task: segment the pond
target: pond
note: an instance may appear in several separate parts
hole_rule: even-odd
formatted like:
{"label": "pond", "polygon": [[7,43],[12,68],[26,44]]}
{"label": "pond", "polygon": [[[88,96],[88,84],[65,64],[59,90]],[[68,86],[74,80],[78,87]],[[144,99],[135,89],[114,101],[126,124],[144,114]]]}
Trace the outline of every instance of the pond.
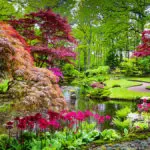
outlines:
{"label": "pond", "polygon": [[[84,111],[85,110],[89,110],[93,112],[94,113],[99,113],[101,115],[111,115],[109,116],[114,117],[116,111],[127,106],[127,107],[131,108],[132,112],[136,111],[137,109],[136,105],[138,104],[135,102],[120,101],[116,100],[103,101],[101,100],[93,100],[86,98],[83,94],[82,96],[79,94],[80,92],[78,87],[66,86],[64,86],[61,88],[65,98],[70,110],[74,110],[76,111],[80,110]],[[111,124],[109,121],[102,126],[102,129],[107,128],[112,128]],[[72,97],[72,92],[73,94],[73,100]],[[75,93],[76,97],[74,95]]]}

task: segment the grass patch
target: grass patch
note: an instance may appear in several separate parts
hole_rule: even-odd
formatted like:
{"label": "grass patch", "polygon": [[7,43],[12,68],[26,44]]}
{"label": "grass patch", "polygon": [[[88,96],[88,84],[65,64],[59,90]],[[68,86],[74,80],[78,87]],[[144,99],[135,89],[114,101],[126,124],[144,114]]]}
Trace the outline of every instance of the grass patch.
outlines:
{"label": "grass patch", "polygon": [[141,92],[131,91],[125,88],[111,88],[110,91],[111,89],[111,93],[110,98],[113,99],[122,99],[131,100],[135,100],[140,98],[144,96],[146,96],[150,97],[150,93],[146,92]]}
{"label": "grass patch", "polygon": [[[108,88],[110,88],[111,93],[110,96],[111,99],[130,100],[135,100],[139,99],[144,96],[146,96],[150,97],[150,93],[146,92],[143,92],[131,91],[127,89],[129,87],[142,85],[142,83],[140,82],[133,81],[129,81],[126,79],[119,79],[117,80],[109,80],[105,81],[106,84]],[[138,81],[142,81],[139,79],[143,79],[144,82],[144,80],[145,79],[145,81],[148,81],[148,78],[150,82],[150,80],[147,76],[147,78],[136,78],[137,77],[133,78],[131,78],[136,80],[138,79]],[[115,84],[116,85],[120,85],[120,87],[116,87],[118,86],[115,87]],[[115,88],[113,88],[114,86]]]}
{"label": "grass patch", "polygon": [[140,82],[130,81],[129,81],[125,79],[119,79],[117,80],[109,80],[105,81],[106,85],[110,88],[114,86],[115,85],[120,85],[120,87],[125,88],[133,86],[137,86],[142,84]]}
{"label": "grass patch", "polygon": [[150,90],[150,86],[147,86],[146,89]]}
{"label": "grass patch", "polygon": [[150,82],[150,77],[131,77],[126,79],[136,81],[145,82]]}

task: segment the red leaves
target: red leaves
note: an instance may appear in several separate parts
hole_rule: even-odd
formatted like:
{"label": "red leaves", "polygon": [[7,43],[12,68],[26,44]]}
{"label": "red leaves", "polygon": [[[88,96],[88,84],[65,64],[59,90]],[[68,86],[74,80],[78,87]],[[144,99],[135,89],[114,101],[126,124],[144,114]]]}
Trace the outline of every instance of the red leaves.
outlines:
{"label": "red leaves", "polygon": [[[71,58],[75,59],[76,55],[73,51],[73,47],[63,46],[66,42],[74,44],[76,44],[76,40],[74,38],[71,34],[71,28],[66,19],[61,17],[60,15],[56,14],[50,10],[41,10],[41,11],[28,14],[23,18],[18,20],[14,19],[9,21],[10,24],[17,30],[18,30],[21,35],[23,35],[26,40],[30,43],[35,43],[31,47],[32,54],[37,53],[41,55],[45,55],[53,57],[52,61],[47,61],[50,63],[55,59],[63,60],[69,62],[68,59]],[[49,45],[54,45],[52,46],[56,48],[49,48]],[[63,44],[60,45],[60,41],[63,41]],[[36,42],[32,42],[33,40],[35,41],[36,39]]]}
{"label": "red leaves", "polygon": [[137,51],[134,52],[134,56],[138,57],[142,57],[150,55],[150,30],[146,30],[142,32],[142,41],[144,42],[137,47]]}

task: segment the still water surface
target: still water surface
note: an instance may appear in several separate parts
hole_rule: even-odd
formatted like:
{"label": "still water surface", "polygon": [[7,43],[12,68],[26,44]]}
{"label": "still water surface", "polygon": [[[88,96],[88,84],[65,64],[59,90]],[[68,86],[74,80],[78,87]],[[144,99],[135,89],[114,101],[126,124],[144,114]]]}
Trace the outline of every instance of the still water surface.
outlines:
{"label": "still water surface", "polygon": [[[136,105],[138,105],[134,102],[122,102],[115,100],[104,101],[100,100],[91,100],[82,95],[82,97],[79,93],[79,89],[78,87],[66,86],[64,87],[62,87],[62,91],[67,102],[70,110],[76,110],[76,111],[80,110],[84,111],[85,110],[89,110],[93,112],[94,113],[99,113],[101,115],[111,115],[109,116],[114,117],[116,111],[127,106],[127,107],[131,108],[132,112],[136,111],[137,109]],[[104,124],[102,128],[111,128],[110,123],[111,122],[108,122]],[[72,92],[75,93],[76,97],[76,100],[72,100],[71,98],[71,94]]]}

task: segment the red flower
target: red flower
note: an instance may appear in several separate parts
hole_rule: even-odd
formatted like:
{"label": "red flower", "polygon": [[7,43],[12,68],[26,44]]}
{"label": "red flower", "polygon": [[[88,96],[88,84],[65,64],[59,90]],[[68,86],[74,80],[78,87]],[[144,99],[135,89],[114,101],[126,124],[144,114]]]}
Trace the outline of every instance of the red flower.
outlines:
{"label": "red flower", "polygon": [[14,122],[12,121],[10,121],[5,124],[10,125],[12,126]]}
{"label": "red flower", "polygon": [[53,120],[57,118],[57,119],[60,118],[60,114],[56,112],[50,110],[47,112],[49,116],[49,120]]}
{"label": "red flower", "polygon": [[147,103],[147,99],[143,99],[143,103]]}
{"label": "red flower", "polygon": [[78,111],[76,117],[77,120],[82,121],[85,119],[85,116],[83,112],[82,111]]}
{"label": "red flower", "polygon": [[49,123],[46,119],[42,118],[41,117],[38,121],[38,122],[40,129],[44,129],[48,127]]}
{"label": "red flower", "polygon": [[49,125],[55,128],[56,129],[57,129],[61,126],[60,125],[56,120],[51,120],[50,122],[49,120]]}
{"label": "red flower", "polygon": [[36,121],[37,121],[42,118],[42,115],[40,113],[36,113],[38,114],[34,114],[36,115],[34,116]]}
{"label": "red flower", "polygon": [[87,118],[94,115],[93,114],[91,111],[87,110],[84,112],[85,118]]}
{"label": "red flower", "polygon": [[25,130],[26,128],[26,120],[27,119],[23,118],[19,120],[17,127],[22,130]]}

